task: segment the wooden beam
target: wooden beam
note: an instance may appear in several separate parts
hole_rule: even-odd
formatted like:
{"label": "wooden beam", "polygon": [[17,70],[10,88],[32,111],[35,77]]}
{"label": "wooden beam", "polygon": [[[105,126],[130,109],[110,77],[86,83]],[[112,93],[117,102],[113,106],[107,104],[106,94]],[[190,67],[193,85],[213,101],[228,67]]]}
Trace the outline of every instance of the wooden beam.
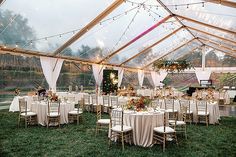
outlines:
{"label": "wooden beam", "polygon": [[231,53],[225,51],[221,49],[211,45],[207,44],[205,44],[206,46],[214,49],[226,54],[232,57],[236,58],[236,55],[234,55]]}
{"label": "wooden beam", "polygon": [[204,0],[207,2],[218,4],[229,7],[236,8],[236,3],[231,1],[225,0]]}
{"label": "wooden beam", "polygon": [[[67,61],[75,62],[85,64],[91,65],[97,63],[88,60],[80,59],[81,58],[70,56],[72,57],[66,56],[55,56],[54,54],[44,53],[36,51],[27,50],[18,48],[6,47],[2,45],[0,45],[0,54],[7,54],[7,53],[15,55],[21,55],[30,56],[41,57],[39,56],[54,58],[59,59],[63,59]],[[131,67],[127,66],[124,66],[123,68],[130,71],[136,71],[140,69],[138,68]],[[101,64],[110,67],[115,67],[119,66],[114,64],[110,64],[106,63],[108,64]]]}
{"label": "wooden beam", "polygon": [[195,50],[202,47],[203,46],[205,45],[202,45],[198,46],[194,48],[188,52],[183,55],[182,55],[176,59],[181,59],[179,58],[183,57],[188,54],[192,54]]}
{"label": "wooden beam", "polygon": [[192,21],[191,22],[195,23],[208,27],[218,30],[228,33],[233,34],[235,35],[236,33],[236,32],[235,32],[231,30],[226,29],[212,25],[202,22],[198,21],[197,20],[186,17],[179,15],[176,14],[174,15],[180,18],[184,19],[188,21]]}
{"label": "wooden beam", "polygon": [[188,28],[201,33],[214,37],[225,41],[230,42],[234,44],[236,44],[236,41],[235,41],[228,39],[224,38],[220,36],[215,35],[211,33],[200,30],[193,27],[187,26],[185,27],[189,27]]}
{"label": "wooden beam", "polygon": [[176,33],[183,28],[183,26],[170,33],[153,44],[147,47],[137,54],[129,58],[120,64],[120,66],[124,65],[125,64],[138,56],[142,54],[147,52],[148,50],[157,45],[171,36]]}
{"label": "wooden beam", "polygon": [[158,58],[153,61],[152,61],[146,65],[142,67],[142,69],[146,68],[152,64],[157,60],[161,59],[172,53],[181,48],[193,41],[197,39],[198,38],[194,38],[190,40],[183,44],[179,46],[173,50],[165,54]]}
{"label": "wooden beam", "polygon": [[[54,52],[54,55],[56,55],[63,51],[63,50],[69,46],[77,40],[92,28],[98,23],[105,17],[109,14],[115,9],[119,6],[125,1],[123,0],[116,0],[108,7],[94,19],[83,28],[71,38],[60,47]],[[91,7],[90,9],[92,9]]]}
{"label": "wooden beam", "polygon": [[99,64],[110,58],[121,51],[122,50],[130,45],[145,35],[153,30],[160,25],[166,21],[173,16],[168,15],[170,16],[167,16],[160,21],[158,22],[147,30],[143,32],[127,43],[118,49],[107,56],[98,62],[98,64]]}
{"label": "wooden beam", "polygon": [[[218,46],[220,44],[214,41],[210,40],[200,37],[198,37],[199,39],[205,41],[204,45],[205,44],[207,43],[207,42]],[[219,46],[230,51],[234,51],[232,52],[236,53],[236,50],[233,49],[223,45]]]}

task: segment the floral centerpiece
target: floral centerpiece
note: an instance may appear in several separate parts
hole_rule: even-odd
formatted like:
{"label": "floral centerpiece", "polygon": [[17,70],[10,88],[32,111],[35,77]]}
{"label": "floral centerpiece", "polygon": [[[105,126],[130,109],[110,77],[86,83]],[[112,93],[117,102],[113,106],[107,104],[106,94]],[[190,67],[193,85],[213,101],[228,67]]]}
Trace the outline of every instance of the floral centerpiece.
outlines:
{"label": "floral centerpiece", "polygon": [[133,110],[140,111],[146,110],[148,105],[149,105],[151,101],[149,98],[143,97],[138,98],[140,99],[132,99],[128,101],[127,105],[127,109]]}

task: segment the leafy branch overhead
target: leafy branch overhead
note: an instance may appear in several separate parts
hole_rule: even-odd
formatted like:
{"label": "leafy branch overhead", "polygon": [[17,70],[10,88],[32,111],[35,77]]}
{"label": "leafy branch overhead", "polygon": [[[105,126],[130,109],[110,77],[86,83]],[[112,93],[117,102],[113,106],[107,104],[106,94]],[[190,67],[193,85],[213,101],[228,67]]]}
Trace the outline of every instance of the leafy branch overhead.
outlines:
{"label": "leafy branch overhead", "polygon": [[162,59],[164,60],[157,60],[157,61],[153,63],[153,70],[158,71],[162,69],[167,71],[168,72],[181,72],[187,69],[189,69],[194,68],[192,64],[191,63],[191,62],[184,60],[178,60],[176,61],[172,60],[168,60]]}

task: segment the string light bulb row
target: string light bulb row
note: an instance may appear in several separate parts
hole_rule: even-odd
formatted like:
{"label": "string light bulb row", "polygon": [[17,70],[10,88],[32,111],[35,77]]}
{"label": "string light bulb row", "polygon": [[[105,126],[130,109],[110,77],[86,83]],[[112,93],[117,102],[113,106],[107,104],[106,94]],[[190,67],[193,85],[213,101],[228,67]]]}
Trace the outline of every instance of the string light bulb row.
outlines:
{"label": "string light bulb row", "polygon": [[[201,1],[199,2],[190,3],[178,4],[168,4],[164,6],[168,7],[172,7],[176,9],[174,10],[178,10],[178,7],[186,7],[188,9],[190,6],[195,5],[202,5],[200,6],[205,7],[205,3],[208,3],[206,2]],[[158,10],[159,7],[163,7],[162,8],[164,7],[160,5],[147,4],[136,2],[129,0],[125,0],[125,2],[131,3],[132,7],[133,6],[135,5],[139,7],[142,6],[147,6],[151,8],[154,7]]]}
{"label": "string light bulb row", "polygon": [[[19,47],[20,44],[24,44],[24,46],[23,47],[31,45],[33,45],[34,42],[39,41],[43,41],[41,40],[48,41],[48,39],[54,38],[57,37],[62,38],[64,35],[71,34],[71,33],[74,34],[79,31],[81,30],[81,28],[77,28],[79,29],[76,29],[69,31],[53,35],[49,36],[47,36],[35,39],[26,40],[25,42],[18,42],[20,41],[15,42],[15,47]],[[137,6],[136,6],[132,8],[114,16],[103,20],[99,22],[99,25],[101,25],[106,22],[111,21],[116,21],[120,17],[124,15],[126,15],[130,12],[138,8]],[[5,43],[4,45],[5,47],[9,44]],[[87,32],[90,30],[86,29]]]}

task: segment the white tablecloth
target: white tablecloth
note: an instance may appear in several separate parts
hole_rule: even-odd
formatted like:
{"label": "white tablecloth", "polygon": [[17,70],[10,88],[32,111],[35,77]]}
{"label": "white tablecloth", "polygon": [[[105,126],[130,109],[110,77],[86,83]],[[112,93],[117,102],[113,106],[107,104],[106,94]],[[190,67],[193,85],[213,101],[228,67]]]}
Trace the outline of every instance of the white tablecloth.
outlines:
{"label": "white tablecloth", "polygon": [[13,98],[13,102],[12,100],[9,110],[10,111],[12,112],[19,111],[19,98],[25,98],[26,102],[27,100],[27,104],[28,106],[26,107],[30,108],[31,106],[31,102],[32,104],[33,98],[30,96],[16,96]]}
{"label": "white tablecloth", "polygon": [[[213,93],[213,97],[218,100],[219,99],[224,99],[225,103],[226,104],[230,104],[230,96],[228,92],[226,91],[224,95],[219,95],[221,94],[217,91],[216,91]],[[206,91],[204,92],[199,91],[202,93],[199,93],[199,97],[201,98],[202,96],[202,98],[206,97],[208,93]],[[195,91],[192,95],[192,97],[196,97],[198,93],[196,92]]]}
{"label": "white tablecloth", "polygon": [[[216,102],[208,103],[207,109],[209,113],[209,122],[210,124],[214,124],[219,123],[220,116],[219,107],[218,103],[215,101]],[[196,109],[196,100],[191,100],[190,103],[190,110],[193,111],[193,118],[194,122],[197,122]],[[180,113],[180,107],[179,100],[175,100],[174,103],[176,111],[177,109]],[[161,108],[164,109],[164,103],[162,100],[162,103]]]}
{"label": "white tablecloth", "polygon": [[131,126],[133,130],[133,140],[134,144],[139,146],[146,147],[151,147],[153,143],[153,131],[154,127],[162,126],[163,125],[164,117],[164,113],[162,112],[137,112],[126,110],[124,112],[124,125]]}
{"label": "white tablecloth", "polygon": [[[37,113],[38,121],[38,123],[44,126],[47,124],[47,120],[48,104],[46,102],[42,101],[41,102],[35,101],[31,106],[31,110],[36,113]],[[63,124],[68,123],[68,113],[73,110],[74,110],[74,104],[67,103],[63,103],[63,101],[60,105],[60,123]]]}

